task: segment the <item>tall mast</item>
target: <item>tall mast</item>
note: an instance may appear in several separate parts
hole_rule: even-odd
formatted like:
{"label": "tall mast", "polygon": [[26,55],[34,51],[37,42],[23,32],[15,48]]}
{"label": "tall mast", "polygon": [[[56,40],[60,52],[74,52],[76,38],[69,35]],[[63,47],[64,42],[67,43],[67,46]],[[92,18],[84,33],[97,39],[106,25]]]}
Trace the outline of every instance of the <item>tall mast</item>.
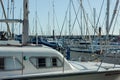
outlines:
{"label": "tall mast", "polygon": [[[7,19],[7,16],[5,10],[4,5],[2,0],[0,0],[0,1],[3,11],[5,19]],[[8,36],[11,37],[11,33],[8,22],[5,22],[7,26]]]}
{"label": "tall mast", "polygon": [[[14,0],[11,0],[12,6],[12,19],[14,20]],[[12,39],[14,39],[14,21],[12,23]]]}
{"label": "tall mast", "polygon": [[117,11],[117,10],[119,6],[119,0],[116,0],[116,2],[112,16],[109,27],[109,32],[110,30],[110,29],[112,26],[112,24],[115,18]]}
{"label": "tall mast", "polygon": [[28,6],[29,8],[28,3],[29,0],[23,0],[23,8],[24,10],[23,19],[24,17],[23,22],[23,28],[22,32],[23,30],[22,35],[23,33],[22,38],[22,43],[23,45],[27,45],[28,39],[29,37],[28,36],[29,32],[28,34],[29,26],[28,13],[29,15]]}
{"label": "tall mast", "polygon": [[55,8],[54,1],[54,0],[53,1],[53,40],[55,40],[55,18],[54,20],[55,15],[55,11],[54,6]]}
{"label": "tall mast", "polygon": [[109,36],[109,16],[110,4],[110,0],[107,0],[107,9],[106,16],[107,14],[106,25],[106,44],[108,44]]}
{"label": "tall mast", "polygon": [[7,19],[9,19],[9,0],[8,1],[7,12]]}
{"label": "tall mast", "polygon": [[82,6],[82,0],[80,0],[81,11],[81,35],[83,39],[83,28],[82,30],[83,25],[82,23],[83,17],[82,19],[83,14],[82,13],[83,13]]}
{"label": "tall mast", "polygon": [[95,39],[95,35],[96,25],[96,9],[94,7],[93,9],[94,17],[93,15],[94,21],[94,37]]}
{"label": "tall mast", "polygon": [[71,6],[72,0],[70,0],[69,5],[69,36],[71,36]]}
{"label": "tall mast", "polygon": [[51,31],[50,24],[50,12],[48,10],[48,30],[47,28],[48,32],[48,33],[46,34],[51,35]]}
{"label": "tall mast", "polygon": [[37,0],[36,1],[36,18],[35,22],[36,26],[35,24],[36,28],[35,32],[36,30],[36,45],[38,45],[38,37],[37,26]]}

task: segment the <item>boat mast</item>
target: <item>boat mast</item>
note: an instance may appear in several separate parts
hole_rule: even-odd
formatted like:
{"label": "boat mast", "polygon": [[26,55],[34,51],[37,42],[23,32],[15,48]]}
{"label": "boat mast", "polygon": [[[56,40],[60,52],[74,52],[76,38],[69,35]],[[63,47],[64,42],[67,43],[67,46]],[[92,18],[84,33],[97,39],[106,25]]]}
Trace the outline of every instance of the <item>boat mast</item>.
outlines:
{"label": "boat mast", "polygon": [[53,40],[55,40],[55,18],[54,20],[55,15],[55,11],[54,6],[55,8],[54,1],[54,0],[53,1]]}
{"label": "boat mast", "polygon": [[37,25],[37,0],[36,1],[36,7],[35,18],[36,16],[35,24],[36,28],[35,26],[36,30],[35,28],[36,34],[36,45],[38,45],[38,38]]}
{"label": "boat mast", "polygon": [[95,38],[95,32],[96,28],[95,30],[96,26],[96,9],[94,7],[93,9],[94,17],[93,15],[94,21],[94,40]]}
{"label": "boat mast", "polygon": [[[12,38],[11,37],[11,33],[8,22],[6,20],[5,22],[7,26],[8,37]],[[2,0],[0,0],[3,11],[5,19],[7,19],[7,16],[5,10],[4,5]]]}
{"label": "boat mast", "polygon": [[69,37],[71,37],[71,6],[72,0],[70,0],[69,3]]}
{"label": "boat mast", "polygon": [[9,0],[8,1],[7,12],[7,19],[9,19]]}
{"label": "boat mast", "polygon": [[83,25],[82,22],[83,24],[82,20],[83,20],[82,16],[83,18],[83,13],[82,4],[82,0],[80,0],[81,12],[81,17],[80,15],[81,19],[81,35],[83,39],[83,27],[82,29]]}
{"label": "boat mast", "polygon": [[[12,19],[14,20],[14,0],[11,0],[12,6]],[[14,30],[14,21],[12,23],[12,30],[11,28],[12,32],[12,36],[11,34],[13,40],[14,38],[14,33],[15,35]]]}
{"label": "boat mast", "polygon": [[29,15],[28,6],[29,8],[28,3],[29,0],[23,0],[23,8],[24,10],[23,19],[24,17],[23,22],[23,28],[22,32],[23,30],[22,35],[23,33],[22,38],[22,45],[27,45],[28,40],[28,36],[29,32],[28,34],[29,26],[28,13]]}
{"label": "boat mast", "polygon": [[107,0],[107,9],[106,16],[107,14],[106,25],[106,44],[108,44],[109,36],[109,16],[110,4],[110,0]]}

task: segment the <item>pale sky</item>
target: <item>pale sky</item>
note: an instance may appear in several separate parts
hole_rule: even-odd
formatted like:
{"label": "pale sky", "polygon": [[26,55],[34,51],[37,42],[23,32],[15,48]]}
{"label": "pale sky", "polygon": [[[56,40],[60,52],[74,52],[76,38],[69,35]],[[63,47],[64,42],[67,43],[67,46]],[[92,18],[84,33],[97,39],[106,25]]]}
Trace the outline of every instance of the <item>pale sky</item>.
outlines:
{"label": "pale sky", "polygon": [[[55,32],[55,34],[59,35],[62,27],[63,27],[62,34],[65,35],[69,35],[69,10],[68,12],[67,10],[69,3],[70,0],[29,0],[29,12],[30,10],[29,17],[29,23],[30,31],[29,29],[30,34],[35,35],[36,33],[36,21],[34,20],[37,20],[37,29],[37,33],[40,35],[51,35],[53,29],[54,28]],[[79,9],[80,1],[81,0],[71,0],[73,1],[73,5],[71,7],[71,34],[76,35],[81,35],[81,30],[83,35],[90,34],[94,34],[94,32],[92,26],[93,24],[94,26],[94,20],[93,16],[94,16],[93,8],[97,9],[96,10],[96,22],[97,22],[99,14],[100,14],[100,10],[102,5],[103,0],[82,0],[83,2],[84,11],[85,11],[83,16],[82,19],[82,25],[81,24],[81,9]],[[15,13],[14,18],[23,18],[23,0],[14,0],[14,15]],[[106,16],[105,18],[106,10],[106,4],[107,0],[104,0],[103,6],[102,8],[101,15],[99,20],[98,27],[102,27],[102,34],[106,35],[105,26],[105,22]],[[120,25],[119,21],[120,21],[119,9],[117,10],[118,16],[116,20],[116,25],[111,27],[110,34],[119,34],[120,29]],[[22,25],[18,23],[16,24],[15,22],[14,26],[15,26],[14,32],[17,34],[21,34],[22,30],[21,32]],[[110,0],[110,19],[111,21],[111,16],[113,12],[113,9],[115,5],[116,0]],[[9,18],[12,18],[12,5],[11,1],[13,0],[9,0]],[[6,12],[7,15],[8,0],[3,0]],[[6,30],[5,24],[4,23],[0,23],[0,29],[2,30]],[[1,5],[0,8],[1,8],[0,11],[0,17],[3,18],[3,15]],[[54,3],[54,9],[55,13],[54,14],[54,19],[53,16],[53,1]],[[75,12],[77,13],[78,9],[79,11],[79,12],[77,16],[77,20],[75,20],[76,16]],[[65,15],[66,16],[65,23],[64,21]],[[37,13],[37,19],[36,18],[36,11]],[[54,23],[54,27],[53,26],[53,22]],[[117,7],[120,7],[120,3],[119,6]],[[74,12],[74,7],[75,9],[75,11]],[[10,25],[12,26],[11,23]],[[84,17],[85,15],[85,19]],[[49,26],[48,24],[49,22]],[[64,23],[64,27],[63,25]],[[81,29],[81,25],[82,27]],[[66,13],[67,12],[67,15]]]}

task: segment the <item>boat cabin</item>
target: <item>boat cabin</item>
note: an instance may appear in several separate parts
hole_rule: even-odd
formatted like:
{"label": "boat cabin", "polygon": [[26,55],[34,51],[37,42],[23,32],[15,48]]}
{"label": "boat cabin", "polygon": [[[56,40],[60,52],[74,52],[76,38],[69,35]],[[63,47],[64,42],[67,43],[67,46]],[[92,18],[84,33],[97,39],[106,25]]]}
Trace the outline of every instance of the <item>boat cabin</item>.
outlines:
{"label": "boat cabin", "polygon": [[2,77],[6,75],[6,76],[11,75],[21,75],[26,74],[41,73],[50,72],[63,71],[63,69],[65,70],[69,70],[73,69],[71,67],[66,60],[67,59],[64,59],[63,55],[57,51],[47,47],[36,47],[38,46],[31,47],[26,46],[22,47],[8,46],[3,46],[1,47],[0,48],[0,77]]}

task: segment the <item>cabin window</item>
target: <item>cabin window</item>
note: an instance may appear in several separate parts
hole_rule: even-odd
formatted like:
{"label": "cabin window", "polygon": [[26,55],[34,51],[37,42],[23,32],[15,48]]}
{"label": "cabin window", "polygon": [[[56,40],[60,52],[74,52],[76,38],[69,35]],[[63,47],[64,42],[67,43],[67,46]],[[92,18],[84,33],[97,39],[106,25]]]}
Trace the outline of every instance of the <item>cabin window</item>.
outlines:
{"label": "cabin window", "polygon": [[54,67],[61,67],[62,65],[62,63],[58,58],[54,57],[50,59],[53,61],[51,63],[53,68]]}
{"label": "cabin window", "polygon": [[31,57],[30,60],[33,65],[37,68],[46,67],[46,58],[42,57]]}
{"label": "cabin window", "polygon": [[53,66],[57,66],[57,59],[56,58],[52,58],[52,64]]}
{"label": "cabin window", "polygon": [[0,58],[0,70],[4,70],[4,58]]}
{"label": "cabin window", "polygon": [[46,59],[44,58],[38,58],[38,65],[39,69],[41,67],[46,67]]}
{"label": "cabin window", "polygon": [[46,68],[57,67],[61,67],[62,65],[62,63],[58,58],[54,57],[50,58],[52,57],[31,57],[30,60],[33,65],[37,68]]}
{"label": "cabin window", "polygon": [[23,68],[23,66],[20,62],[19,60],[18,62],[18,59],[14,57],[0,57],[0,71],[5,70],[19,70]]}

